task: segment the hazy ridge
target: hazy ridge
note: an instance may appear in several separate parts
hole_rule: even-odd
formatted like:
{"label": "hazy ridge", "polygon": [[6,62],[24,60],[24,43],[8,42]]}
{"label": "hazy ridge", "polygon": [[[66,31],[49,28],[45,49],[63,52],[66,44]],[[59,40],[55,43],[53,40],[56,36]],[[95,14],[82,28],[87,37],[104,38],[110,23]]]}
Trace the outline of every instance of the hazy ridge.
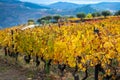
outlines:
{"label": "hazy ridge", "polygon": [[0,27],[8,27],[20,24],[27,23],[25,22],[29,19],[32,19],[36,20],[41,17],[43,16],[50,15],[58,14],[63,15],[74,15],[79,12],[91,13],[93,12],[105,10],[109,10],[113,12],[118,11],[116,10],[120,10],[120,2],[104,2],[96,4],[79,4],[64,2],[59,2],[48,5],[42,5],[26,2],[22,2],[18,0],[0,0]]}

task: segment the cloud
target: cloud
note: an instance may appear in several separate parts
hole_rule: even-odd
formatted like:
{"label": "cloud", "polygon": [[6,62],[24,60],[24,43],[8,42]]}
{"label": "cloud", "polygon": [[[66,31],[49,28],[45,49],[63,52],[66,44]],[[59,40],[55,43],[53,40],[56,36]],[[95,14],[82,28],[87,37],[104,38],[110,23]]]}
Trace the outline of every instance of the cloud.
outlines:
{"label": "cloud", "polygon": [[120,2],[120,0],[20,0],[22,1],[31,2],[41,4],[49,4],[61,1],[64,2],[70,2],[80,4],[84,4],[93,3],[106,2]]}

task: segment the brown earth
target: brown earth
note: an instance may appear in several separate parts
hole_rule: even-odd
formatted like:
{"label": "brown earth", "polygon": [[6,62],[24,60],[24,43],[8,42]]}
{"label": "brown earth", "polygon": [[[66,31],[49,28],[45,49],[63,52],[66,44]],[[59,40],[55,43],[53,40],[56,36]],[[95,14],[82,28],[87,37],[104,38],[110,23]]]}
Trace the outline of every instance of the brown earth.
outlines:
{"label": "brown earth", "polygon": [[23,70],[19,68],[15,67],[12,65],[11,65],[0,59],[0,80],[27,80],[28,78],[24,75],[26,75],[26,71]]}

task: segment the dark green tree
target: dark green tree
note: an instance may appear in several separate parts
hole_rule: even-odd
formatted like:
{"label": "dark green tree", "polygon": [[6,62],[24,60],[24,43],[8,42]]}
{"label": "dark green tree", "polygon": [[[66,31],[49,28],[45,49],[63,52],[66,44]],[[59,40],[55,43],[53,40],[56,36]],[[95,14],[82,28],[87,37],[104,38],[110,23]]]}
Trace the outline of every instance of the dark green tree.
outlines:
{"label": "dark green tree", "polygon": [[106,11],[102,11],[102,15],[106,18],[106,17],[111,15],[111,12],[107,10]]}
{"label": "dark green tree", "polygon": [[52,18],[58,22],[58,20],[62,17],[60,15],[59,15],[52,16],[54,17]]}
{"label": "dark green tree", "polygon": [[75,15],[79,18],[81,18],[82,21],[86,16],[86,14],[82,12],[83,13],[79,13]]}
{"label": "dark green tree", "polygon": [[96,12],[92,13],[92,16],[95,17],[100,17],[101,15],[101,13],[99,12]]}
{"label": "dark green tree", "polygon": [[93,18],[94,17],[97,17],[97,14],[96,13],[92,13]]}
{"label": "dark green tree", "polygon": [[120,15],[120,10],[116,11],[118,12],[114,12],[116,13],[113,15],[118,16]]}
{"label": "dark green tree", "polygon": [[37,21],[40,25],[41,23],[41,19],[40,17]]}
{"label": "dark green tree", "polygon": [[49,20],[48,21],[53,18],[51,17],[53,16],[47,16],[46,15],[45,20]]}
{"label": "dark green tree", "polygon": [[31,25],[35,23],[36,22],[32,19],[29,19],[28,21],[28,25]]}
{"label": "dark green tree", "polygon": [[46,16],[44,17],[43,17],[37,20],[38,23],[43,24],[46,22],[49,22],[52,18],[52,16]]}
{"label": "dark green tree", "polygon": [[100,12],[96,12],[98,18],[99,16],[100,18],[101,14]]}
{"label": "dark green tree", "polygon": [[69,16],[69,18],[74,18],[74,16]]}

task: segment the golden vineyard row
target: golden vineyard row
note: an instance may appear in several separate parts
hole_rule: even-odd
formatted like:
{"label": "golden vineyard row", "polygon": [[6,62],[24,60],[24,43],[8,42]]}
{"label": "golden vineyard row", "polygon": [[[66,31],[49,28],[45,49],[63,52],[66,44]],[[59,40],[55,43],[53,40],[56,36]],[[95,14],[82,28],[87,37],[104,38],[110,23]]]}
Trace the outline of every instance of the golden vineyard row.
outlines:
{"label": "golden vineyard row", "polygon": [[86,22],[82,23],[66,24],[60,27],[60,28],[54,25],[50,27],[38,27],[30,29],[22,30],[15,28],[9,28],[1,30],[0,31],[0,45],[3,47],[7,47],[10,51],[11,52],[15,53],[18,52],[21,54],[26,55],[38,56],[43,58],[44,60],[48,60],[52,59],[52,63],[55,64],[59,63],[60,64],[65,64],[73,68],[77,66],[76,65],[78,66],[79,70],[85,71],[87,66],[93,67],[97,65],[97,64],[101,64],[102,68],[104,68],[107,73],[108,74],[112,74],[111,70],[109,69],[108,65],[112,65],[111,62],[113,60],[117,62],[120,62],[120,18],[116,17],[118,18],[111,18],[105,19],[98,21],[94,21]]}

